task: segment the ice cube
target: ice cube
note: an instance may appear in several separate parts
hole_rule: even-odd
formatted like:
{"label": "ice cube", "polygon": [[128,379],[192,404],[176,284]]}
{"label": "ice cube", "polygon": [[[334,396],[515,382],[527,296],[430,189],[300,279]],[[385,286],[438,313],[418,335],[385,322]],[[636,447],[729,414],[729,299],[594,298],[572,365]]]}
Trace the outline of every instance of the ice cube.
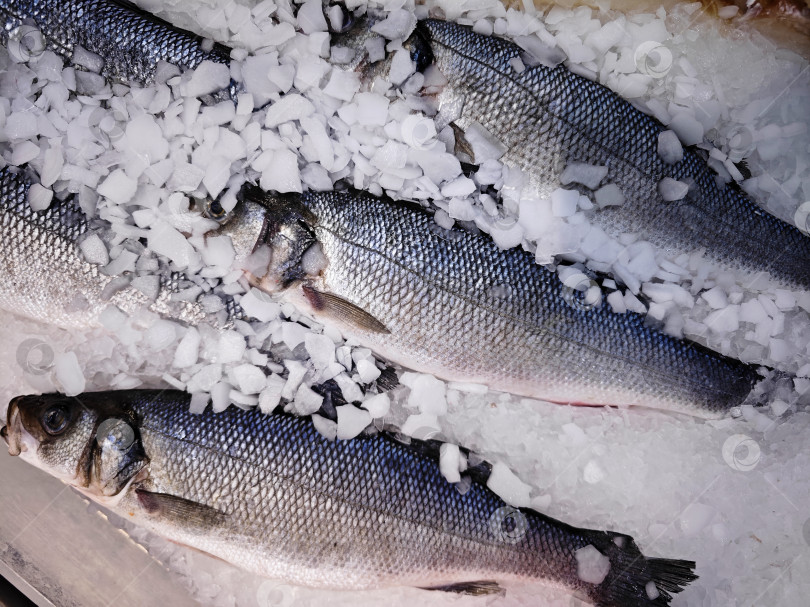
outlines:
{"label": "ice cube", "polygon": [[267,322],[276,319],[280,312],[280,306],[277,302],[273,301],[269,295],[255,288],[251,288],[251,290],[241,298],[239,303],[245,313],[249,316],[261,322]]}
{"label": "ice cube", "polygon": [[369,411],[372,418],[381,418],[388,414],[390,407],[390,398],[385,392],[368,397],[363,401],[361,406]]}
{"label": "ice cube", "polygon": [[246,350],[246,344],[245,337],[234,330],[223,331],[219,338],[217,353],[217,362],[224,363],[236,362],[241,360]]}
{"label": "ice cube", "polygon": [[657,152],[664,162],[670,164],[674,164],[681,161],[683,157],[683,148],[680,140],[675,132],[671,130],[667,130],[660,133],[658,137],[658,141]]}
{"label": "ice cube", "polygon": [[665,176],[658,184],[658,190],[664,201],[675,201],[683,199],[686,195],[689,188],[688,184]]}
{"label": "ice cube", "polygon": [[610,569],[610,559],[590,544],[575,551],[575,556],[577,563],[577,572],[579,579],[587,583],[594,584],[601,584],[609,573]]}
{"label": "ice cube", "polygon": [[595,191],[594,196],[595,202],[600,208],[604,208],[608,206],[617,206],[621,205],[625,202],[625,198],[624,194],[619,186],[613,183],[609,183]]}
{"label": "ice cube", "polygon": [[688,145],[696,145],[703,141],[704,129],[703,125],[691,115],[685,112],[680,112],[674,116],[668,126],[671,130],[675,132],[683,144]]}
{"label": "ice cube", "polygon": [[188,97],[198,97],[216,92],[227,88],[230,82],[230,71],[228,66],[222,63],[218,63],[208,60],[204,60],[195,68],[190,80],[185,86],[184,95]]}
{"label": "ice cube", "polygon": [[604,166],[578,162],[568,162],[560,177],[560,182],[563,186],[572,183],[579,183],[592,190],[597,189],[600,182],[604,179],[608,171],[608,167]]}
{"label": "ice cube", "polygon": [[399,39],[403,39],[408,36],[415,26],[416,18],[412,12],[404,9],[395,9],[389,13],[385,19],[374,24],[371,29],[373,33],[377,33],[390,40]]}
{"label": "ice cube", "polygon": [[67,396],[74,396],[80,394],[85,390],[86,382],[81,366],[75,353],[71,351],[59,354],[54,359],[54,370],[56,379],[62,389],[61,391]]}
{"label": "ice cube", "polygon": [[323,401],[323,397],[315,392],[309,387],[304,384],[300,384],[296,392],[293,404],[293,410],[299,415],[311,415],[319,410]]}
{"label": "ice cube", "polygon": [[272,104],[267,110],[265,118],[265,126],[271,128],[279,126],[280,124],[294,120],[298,120],[313,113],[315,109],[313,104],[306,98],[298,94],[291,94],[283,96],[279,101]]}
{"label": "ice cube", "polygon": [[567,217],[573,215],[576,211],[580,196],[578,192],[574,190],[569,190],[561,188],[557,188],[550,194],[552,213],[558,217]]}
{"label": "ice cube", "polygon": [[380,369],[370,360],[363,359],[356,362],[356,367],[361,383],[368,384],[376,380],[381,374]]}
{"label": "ice cube", "polygon": [[266,382],[266,375],[258,368],[251,364],[242,364],[232,368],[231,373],[238,389],[245,394],[258,394],[265,388]]}
{"label": "ice cube", "polygon": [[176,348],[173,361],[173,366],[177,368],[189,368],[197,362],[199,354],[199,349],[201,342],[201,337],[199,331],[194,327],[189,327],[181,339]]}
{"label": "ice cube", "polygon": [[323,92],[332,97],[346,102],[351,101],[361,86],[359,77],[356,73],[350,72],[345,72],[336,68],[332,73],[328,83],[324,88]]}
{"label": "ice cube", "polygon": [[371,416],[368,411],[358,408],[350,404],[336,407],[337,415],[337,438],[341,440],[347,440],[357,437],[371,422]]}
{"label": "ice cube", "polygon": [[280,193],[293,192],[301,193],[303,191],[300,173],[296,154],[286,149],[272,152],[270,161],[267,167],[262,171],[262,175],[260,179],[260,186],[266,190],[274,190]]}
{"label": "ice cube", "polygon": [[515,507],[528,507],[530,504],[530,493],[531,487],[522,481],[504,464],[500,462],[497,462],[492,465],[492,470],[487,482],[487,487],[500,497],[508,504]]}
{"label": "ice cube", "polygon": [[128,176],[123,169],[115,169],[98,187],[98,193],[106,198],[115,204],[120,205],[129,202],[132,198],[137,190],[138,184],[136,180]]}
{"label": "ice cube", "polygon": [[311,34],[315,32],[326,32],[328,28],[323,12],[323,4],[321,0],[307,0],[299,9],[297,15],[298,24],[301,30],[306,34]]}
{"label": "ice cube", "polygon": [[180,270],[199,262],[199,255],[188,241],[180,232],[163,220],[157,220],[151,227],[147,240],[149,249],[170,259]]}
{"label": "ice cube", "polygon": [[458,445],[447,443],[443,443],[440,448],[440,471],[447,481],[451,483],[458,483],[461,479],[459,468],[460,468],[460,453]]}
{"label": "ice cube", "polygon": [[28,194],[28,201],[32,210],[37,211],[44,211],[49,207],[53,197],[53,191],[37,183],[35,183],[30,186]]}

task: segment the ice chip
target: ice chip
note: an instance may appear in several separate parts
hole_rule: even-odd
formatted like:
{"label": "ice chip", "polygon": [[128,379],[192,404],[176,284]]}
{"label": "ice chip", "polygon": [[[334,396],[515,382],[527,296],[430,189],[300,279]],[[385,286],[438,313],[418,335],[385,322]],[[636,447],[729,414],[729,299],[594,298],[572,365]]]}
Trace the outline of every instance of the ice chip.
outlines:
{"label": "ice chip", "polygon": [[347,440],[357,437],[371,422],[371,416],[368,411],[358,408],[350,404],[336,407],[337,415],[338,419],[337,424],[337,438],[341,440]]}
{"label": "ice chip", "polygon": [[265,388],[266,382],[265,374],[257,367],[251,364],[241,364],[231,370],[237,388],[244,394],[258,394]]}
{"label": "ice chip", "polygon": [[53,192],[51,189],[44,187],[41,184],[35,183],[30,186],[28,194],[28,201],[32,210],[37,211],[44,211],[49,207],[53,197]]}
{"label": "ice chip", "polygon": [[74,396],[84,392],[86,384],[85,378],[77,357],[74,352],[70,351],[57,355],[54,359],[54,370],[57,381],[61,387],[63,393],[67,396]]}
{"label": "ice chip", "polygon": [[663,161],[669,164],[674,164],[681,161],[683,157],[683,148],[680,140],[675,132],[671,130],[667,130],[660,133],[658,137],[658,141],[657,152]]}
{"label": "ice chip", "polygon": [[579,579],[585,582],[593,584],[601,584],[609,573],[610,569],[610,560],[592,545],[588,545],[575,551],[575,556],[577,563],[577,572]]}
{"label": "ice chip", "polygon": [[385,393],[381,393],[372,396],[363,401],[361,406],[369,411],[372,418],[381,418],[388,414],[390,407],[390,397]]}
{"label": "ice chip", "polygon": [[230,72],[229,68],[226,64],[214,62],[209,60],[204,60],[195,68],[190,80],[186,85],[184,93],[189,97],[198,97],[216,92],[221,90],[227,88],[230,82]]}
{"label": "ice chip", "polygon": [[569,162],[560,177],[560,182],[563,186],[572,183],[578,183],[585,186],[590,189],[595,190],[607,174],[608,168],[604,166],[578,162]]}
{"label": "ice chip", "polygon": [[440,448],[440,471],[447,481],[451,483],[457,483],[461,480],[459,468],[460,468],[460,453],[458,445],[447,443],[443,443]]}
{"label": "ice chip", "polygon": [[664,201],[675,201],[683,199],[686,195],[689,189],[688,184],[665,176],[658,184],[658,190]]}

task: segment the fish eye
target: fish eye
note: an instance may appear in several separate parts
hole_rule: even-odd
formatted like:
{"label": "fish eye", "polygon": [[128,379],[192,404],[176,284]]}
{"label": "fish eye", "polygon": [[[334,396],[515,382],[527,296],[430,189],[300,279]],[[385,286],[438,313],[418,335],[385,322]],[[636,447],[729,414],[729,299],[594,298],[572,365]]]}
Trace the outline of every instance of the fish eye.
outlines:
{"label": "fish eye", "polygon": [[218,200],[208,200],[203,203],[203,215],[208,218],[221,222],[227,217],[227,213]]}
{"label": "fish eye", "polygon": [[70,412],[67,406],[60,404],[52,406],[45,410],[41,417],[41,424],[47,433],[53,436],[61,434],[68,426],[71,420]]}

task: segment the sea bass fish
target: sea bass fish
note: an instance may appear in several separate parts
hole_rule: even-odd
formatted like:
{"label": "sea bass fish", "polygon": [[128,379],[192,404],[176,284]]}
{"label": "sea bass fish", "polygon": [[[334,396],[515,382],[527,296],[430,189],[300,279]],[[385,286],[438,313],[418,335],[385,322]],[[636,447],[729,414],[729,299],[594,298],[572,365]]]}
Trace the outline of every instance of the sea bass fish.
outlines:
{"label": "sea bass fish", "polygon": [[[193,69],[206,60],[218,63],[229,63],[230,50],[219,43],[205,44],[202,37],[173,26],[145,12],[126,0],[0,0],[0,15],[3,19],[3,27],[0,31],[0,43],[7,45],[10,39],[20,41],[25,55],[32,56],[47,48],[72,61],[77,45],[97,55],[104,62],[100,74],[115,82],[146,85],[152,82],[160,62],[169,63],[183,69]],[[41,41],[29,30],[21,29],[32,23],[41,33]]]}
{"label": "sea bass fish", "polygon": [[[570,71],[564,66],[530,65],[518,73],[513,64],[527,53],[511,40],[478,34],[469,27],[442,20],[430,19],[419,21],[407,45],[419,70],[436,66],[447,83],[427,92],[435,107],[437,124],[452,124],[461,135],[472,127],[503,149],[502,163],[523,172],[525,196],[546,199],[557,188],[564,187],[560,179],[567,165],[577,163],[606,167],[606,175],[594,186],[615,184],[626,199],[622,205],[595,208],[588,220],[615,240],[624,234],[634,234],[651,243],[662,257],[672,260],[681,254],[704,250],[704,259],[719,271],[733,271],[743,285],[760,284],[763,276],[775,284],[794,289],[810,289],[810,238],[800,230],[764,211],[734,183],[722,184],[694,148],[685,148],[681,161],[668,165],[657,152],[658,136],[667,128],[604,86]],[[666,177],[689,185],[687,194],[679,200],[665,201],[658,187]],[[351,66],[374,75],[387,72],[381,65],[357,61]],[[361,18],[343,38],[361,37],[370,24]],[[577,186],[582,193],[594,195],[587,187]],[[464,141],[464,150],[474,146]]]}
{"label": "sea bass fish", "polygon": [[[152,257],[140,272],[127,272],[125,276],[115,276],[104,273],[103,267],[88,261],[81,251],[80,244],[94,234],[102,247],[110,228],[101,222],[88,220],[74,195],[61,200],[55,199],[46,211],[34,211],[29,204],[28,195],[32,180],[25,170],[5,166],[0,173],[0,308],[46,323],[68,329],[85,329],[100,326],[100,315],[111,304],[128,313],[147,308],[166,317],[194,326],[204,320],[222,328],[241,315],[241,311],[230,296],[223,296],[221,310],[206,309],[199,301],[185,301],[176,299],[180,292],[195,285],[181,274],[162,267],[157,258]],[[145,277],[145,282],[132,284],[136,274]],[[241,235],[238,231],[234,233],[235,242],[240,242]],[[256,234],[250,239],[255,242]]]}
{"label": "sea bass fish", "polygon": [[441,476],[437,462],[438,443],[415,441],[408,444],[383,431],[348,441],[329,441],[316,431],[311,420],[282,414],[266,416],[256,410],[189,413],[189,394],[173,391],[93,392],[70,398],[55,394],[17,397],[10,403],[3,434],[11,453],[57,477],[112,511],[169,539],[212,554],[256,574],[307,586],[340,589],[365,589],[405,585],[476,594],[499,591],[497,583],[537,581],[560,586],[600,607],[664,606],[695,577],[694,562],[644,557],[630,535],[575,528],[528,509],[511,509],[486,487],[487,465],[472,468],[470,489],[463,494]]}
{"label": "sea bass fish", "polygon": [[485,383],[492,389],[563,403],[654,407],[705,417],[721,416],[748,396],[758,376],[752,367],[648,328],[643,317],[634,313],[614,314],[606,301],[594,307],[575,300],[554,272],[535,263],[533,256],[524,250],[500,250],[489,237],[457,228],[446,230],[434,223],[433,214],[416,205],[354,191],[276,195],[246,185],[241,203],[254,210],[224,225],[223,231],[243,230],[242,223],[260,217],[259,206],[265,209],[262,231],[256,246],[268,245],[269,269],[265,276],[251,276],[253,284],[288,301],[321,322],[339,327],[345,335],[398,364],[452,381]]}

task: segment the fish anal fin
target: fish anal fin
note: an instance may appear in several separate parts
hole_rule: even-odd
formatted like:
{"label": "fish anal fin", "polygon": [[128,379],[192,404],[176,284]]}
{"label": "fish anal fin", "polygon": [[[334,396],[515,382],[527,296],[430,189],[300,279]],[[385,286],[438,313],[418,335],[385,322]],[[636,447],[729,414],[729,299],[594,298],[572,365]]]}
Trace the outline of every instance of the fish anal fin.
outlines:
{"label": "fish anal fin", "polygon": [[212,507],[180,497],[164,493],[153,492],[138,487],[135,491],[138,501],[143,509],[150,515],[163,517],[170,520],[181,522],[185,525],[200,528],[210,528],[222,524],[226,518],[226,514]]}
{"label": "fish anal fin", "polygon": [[307,300],[315,310],[327,313],[340,320],[365,331],[388,334],[390,330],[381,322],[366,311],[345,299],[336,295],[319,291],[308,285],[302,285],[302,290]]}
{"label": "fish anal fin", "polygon": [[449,592],[466,595],[475,596],[504,595],[505,591],[497,582],[488,580],[467,582],[422,588],[426,590]]}

